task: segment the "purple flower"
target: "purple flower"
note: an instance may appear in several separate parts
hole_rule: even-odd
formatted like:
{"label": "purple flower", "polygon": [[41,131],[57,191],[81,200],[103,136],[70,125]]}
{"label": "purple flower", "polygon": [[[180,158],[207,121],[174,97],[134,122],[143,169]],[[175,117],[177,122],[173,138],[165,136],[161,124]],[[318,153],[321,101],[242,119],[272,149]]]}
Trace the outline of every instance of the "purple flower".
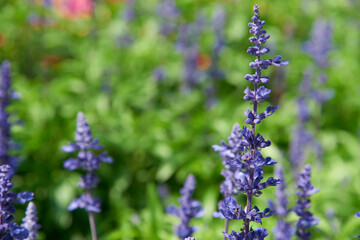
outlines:
{"label": "purple flower", "polygon": [[[244,139],[244,133],[246,134],[248,129],[245,127],[242,129],[238,123],[235,123],[233,127],[230,135],[228,138],[228,144],[222,140],[220,145],[214,145],[212,146],[214,150],[219,152],[223,160],[222,164],[223,164],[225,169],[221,170],[221,175],[225,178],[220,187],[220,191],[225,197],[231,195],[236,195],[239,191],[235,184],[237,178],[241,172],[241,169],[234,165],[234,160],[240,158],[246,149],[247,142]],[[216,212],[212,215],[217,218],[224,218],[223,214]],[[221,199],[218,204],[218,209],[224,208],[223,206],[224,202]]]}
{"label": "purple flower", "polygon": [[179,10],[176,6],[174,1],[172,0],[162,0],[162,2],[158,4],[157,11],[157,13],[161,20],[160,25],[161,23],[160,29],[160,33],[164,35],[168,35],[174,32],[175,31],[177,27],[176,20],[180,12]]}
{"label": "purple flower", "polygon": [[271,91],[260,84],[269,82],[269,77],[261,76],[261,71],[272,65],[276,66],[287,65],[289,62],[281,60],[281,56],[277,56],[273,59],[261,59],[261,56],[269,52],[269,48],[262,48],[261,44],[264,44],[270,36],[263,28],[265,21],[260,20],[259,6],[255,5],[253,8],[255,14],[252,18],[252,22],[248,24],[251,28],[250,32],[255,36],[248,39],[256,46],[249,47],[247,52],[256,57],[254,61],[250,63],[250,67],[256,70],[255,74],[249,74],[245,75],[245,79],[253,83],[253,89],[248,87],[245,91],[245,95],[244,99],[253,103],[253,110],[247,109],[245,112],[246,118],[246,123],[251,125],[251,129],[243,127],[242,131],[237,130],[236,145],[229,145],[223,142],[221,146],[214,146],[215,150],[220,151],[225,158],[225,163],[235,168],[233,181],[237,189],[247,196],[247,203],[244,209],[238,205],[233,195],[226,196],[224,201],[220,206],[220,211],[226,219],[230,219],[243,220],[244,226],[243,231],[238,233],[233,231],[230,235],[225,231],[224,236],[230,240],[245,239],[264,239],[268,234],[266,229],[259,228],[254,230],[249,226],[251,222],[261,223],[262,218],[272,216],[274,212],[267,208],[261,213],[257,206],[252,206],[252,198],[260,196],[265,188],[279,184],[281,180],[270,177],[263,181],[263,177],[264,171],[262,167],[274,165],[276,161],[270,157],[263,157],[261,149],[270,146],[271,142],[259,134],[255,134],[255,129],[256,125],[276,111],[278,106],[273,107],[269,106],[263,113],[258,113],[258,105],[269,97]]}
{"label": "purple flower", "polygon": [[65,152],[72,153],[77,152],[77,158],[70,158],[64,162],[64,168],[71,170],[82,169],[88,172],[82,176],[78,186],[86,190],[86,194],[82,194],[80,198],[75,199],[69,204],[68,210],[71,211],[79,208],[83,208],[89,212],[100,212],[100,200],[92,196],[91,191],[98,185],[99,181],[94,171],[98,169],[101,162],[113,163],[113,159],[108,156],[106,152],[97,155],[93,152],[103,149],[103,146],[98,143],[99,139],[93,139],[90,127],[84,115],[80,112],[77,117],[77,125],[75,139],[75,143],[71,142],[67,145],[63,146],[62,149]]}
{"label": "purple flower", "polygon": [[124,11],[123,16],[125,22],[129,22],[134,20],[136,16],[135,12],[134,7],[135,0],[127,0],[126,3]]}
{"label": "purple flower", "polygon": [[332,23],[324,19],[319,18],[315,22],[312,29],[311,39],[304,44],[304,50],[312,56],[315,61],[317,65],[323,68],[327,67],[329,65],[328,60],[329,59],[328,55],[332,48],[333,48],[332,43],[333,27]]}
{"label": "purple flower", "polygon": [[1,195],[0,202],[0,239],[17,240],[22,240],[26,239],[29,235],[29,233],[27,229],[23,227],[19,227],[14,221],[13,223],[14,219],[13,215],[15,213],[15,209],[12,203],[24,203],[33,199],[33,193],[27,192],[23,192],[19,193],[9,192],[14,185],[10,182],[10,178],[8,172],[11,171],[11,167],[8,165],[0,165],[0,197]]}
{"label": "purple flower", "polygon": [[116,43],[117,47],[122,48],[126,48],[132,45],[134,41],[134,39],[131,35],[130,33],[126,32],[125,32],[120,35],[116,37]]}
{"label": "purple flower", "polygon": [[172,206],[167,207],[166,211],[168,215],[169,214],[177,216],[181,221],[180,225],[177,226],[175,230],[176,233],[179,238],[182,239],[189,237],[195,232],[196,232],[196,228],[189,225],[190,220],[193,218],[200,218],[204,214],[204,210],[202,208],[201,202],[192,199],[192,196],[195,189],[196,183],[195,177],[191,173],[187,178],[184,184],[184,187],[180,190],[181,196],[179,200],[180,206],[179,208]]}
{"label": "purple flower", "polygon": [[[312,31],[311,39],[304,44],[304,49],[314,60],[320,71],[317,76],[317,82],[319,86],[315,87],[316,82],[312,81],[312,87],[308,92],[304,92],[309,96],[307,97],[314,99],[317,103],[321,105],[330,99],[334,96],[334,91],[331,89],[325,89],[321,90],[320,87],[324,85],[327,80],[327,75],[323,72],[329,65],[329,53],[333,48],[332,40],[333,30],[333,25],[331,22],[324,19],[317,19],[314,24]],[[310,75],[308,78],[310,84]]]}
{"label": "purple flower", "polygon": [[155,77],[156,81],[160,82],[161,81],[166,77],[166,73],[165,69],[161,66],[160,66],[156,68],[155,68],[153,72],[153,76]]}
{"label": "purple flower", "polygon": [[29,202],[28,206],[25,213],[25,217],[21,220],[24,222],[20,225],[23,227],[27,229],[29,233],[29,235],[28,240],[40,240],[36,237],[38,237],[38,231],[41,227],[42,226],[38,224],[37,211],[35,204],[33,202]]}
{"label": "purple flower", "polygon": [[312,85],[311,79],[312,73],[312,69],[308,68],[305,72],[303,76],[303,80],[300,85],[301,95],[297,100],[298,124],[294,128],[290,145],[290,159],[292,166],[293,175],[296,180],[300,168],[304,165],[307,155],[307,150],[311,149],[316,155],[319,160],[322,158],[322,148],[321,144],[317,141],[312,133],[306,129],[306,125],[310,120],[309,100],[315,95],[322,93],[315,89]]}
{"label": "purple flower", "polygon": [[256,206],[252,208],[249,212],[245,212],[242,207],[243,206],[239,206],[234,196],[230,195],[231,196],[227,196],[224,200],[223,208],[220,209],[221,214],[227,219],[240,220],[248,220],[253,221],[258,223],[262,223],[261,219],[265,217],[269,217],[273,215],[275,211],[272,211],[268,208],[265,209],[264,212],[260,212],[258,208]]}
{"label": "purple flower", "polygon": [[212,29],[214,33],[215,39],[212,49],[211,61],[211,65],[209,69],[207,70],[207,74],[210,78],[215,80],[220,79],[224,79],[225,77],[225,73],[219,66],[220,55],[224,46],[225,46],[224,31],[226,17],[226,13],[224,8],[220,7],[217,7],[213,16]]}
{"label": "purple flower", "polygon": [[1,65],[0,86],[0,165],[7,164],[12,168],[8,172],[9,175],[14,175],[17,168],[18,164],[16,157],[9,155],[9,151],[14,145],[11,141],[10,131],[11,125],[9,121],[10,114],[7,112],[7,108],[10,104],[11,99],[15,99],[17,95],[15,94],[11,88],[11,77],[10,64],[8,61],[4,61]]}
{"label": "purple flower", "polygon": [[266,229],[262,228],[259,227],[247,234],[244,232],[238,232],[232,231],[232,233],[230,234],[224,233],[225,237],[230,240],[263,240],[268,235],[268,231]]}
{"label": "purple flower", "polygon": [[[357,217],[360,217],[360,212],[358,212],[353,216]],[[360,235],[355,236],[359,239],[360,239]]]}
{"label": "purple flower", "polygon": [[299,189],[296,194],[297,194],[299,198],[295,207],[294,211],[299,217],[296,227],[296,235],[302,240],[306,240],[310,239],[311,234],[309,228],[319,223],[319,219],[315,218],[309,210],[310,206],[310,199],[309,199],[312,194],[316,193],[320,190],[315,188],[311,183],[311,165],[305,165],[304,169],[300,174],[298,179],[297,188]]}
{"label": "purple flower", "polygon": [[101,210],[100,207],[101,203],[100,199],[96,198],[95,198],[90,194],[81,194],[80,198],[73,199],[71,203],[69,205],[67,209],[69,210],[67,211],[72,211],[79,208],[82,208],[89,212],[94,212],[98,213],[102,211]]}
{"label": "purple flower", "polygon": [[247,143],[244,139],[243,135],[248,133],[248,129],[244,126],[242,129],[238,123],[235,123],[233,126],[230,136],[231,137],[228,137],[229,144],[223,141],[221,141],[221,145],[214,145],[212,146],[215,151],[219,151],[220,152],[220,156],[225,160],[233,160],[233,159],[241,157],[242,153],[246,150],[247,144]]}
{"label": "purple flower", "polygon": [[196,21],[192,23],[184,25],[181,25],[179,29],[179,33],[177,41],[175,45],[176,48],[184,57],[183,76],[182,89],[185,93],[189,92],[199,83],[202,73],[198,70],[197,65],[197,59],[199,55],[199,51],[198,44],[200,33],[204,26],[204,20],[202,16],[198,14]]}

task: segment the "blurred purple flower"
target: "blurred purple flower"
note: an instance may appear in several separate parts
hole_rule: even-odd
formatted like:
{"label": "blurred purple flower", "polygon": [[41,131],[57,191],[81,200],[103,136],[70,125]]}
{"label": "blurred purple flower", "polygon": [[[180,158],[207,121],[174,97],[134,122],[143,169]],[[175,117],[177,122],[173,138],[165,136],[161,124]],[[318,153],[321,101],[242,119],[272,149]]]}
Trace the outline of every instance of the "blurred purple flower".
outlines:
{"label": "blurred purple flower", "polygon": [[224,36],[223,31],[225,23],[226,15],[225,9],[221,7],[217,7],[213,16],[212,29],[214,33],[215,39],[213,44],[211,58],[211,62],[210,67],[206,70],[206,74],[211,81],[207,81],[208,86],[205,89],[205,94],[207,99],[206,102],[207,107],[210,108],[214,106],[217,101],[215,94],[215,80],[220,80],[225,78],[225,71],[220,68],[219,65],[220,56],[222,49],[225,44]]}
{"label": "blurred purple flower", "polygon": [[299,189],[296,194],[297,194],[299,198],[295,207],[294,211],[299,217],[296,227],[296,235],[302,240],[310,240],[311,234],[309,228],[319,223],[319,219],[315,218],[309,210],[310,206],[310,196],[319,191],[320,190],[315,188],[311,183],[311,165],[305,165],[304,169],[300,174],[298,179],[297,188]]}
{"label": "blurred purple flower", "polygon": [[15,143],[11,141],[11,136],[10,131],[11,125],[9,121],[10,114],[7,111],[7,107],[11,104],[11,99],[16,99],[20,96],[11,89],[11,76],[10,61],[4,61],[1,65],[0,72],[1,70],[0,81],[0,141],[0,165],[7,164],[12,168],[8,172],[10,178],[15,172],[18,166],[18,162],[16,157],[10,155],[9,151],[15,147],[17,147]]}
{"label": "blurred purple flower", "polygon": [[183,79],[182,86],[182,90],[186,93],[191,91],[199,82],[201,77],[202,77],[202,73],[198,69],[197,65],[197,61],[199,56],[199,47],[198,45],[200,34],[205,24],[204,16],[198,14],[196,21],[192,23],[185,25],[181,25],[179,29],[179,33],[177,41],[175,45],[176,50],[184,56]]}
{"label": "blurred purple flower", "polygon": [[38,237],[38,231],[41,227],[40,223],[39,225],[38,223],[37,210],[35,205],[33,202],[29,202],[28,206],[25,213],[25,217],[21,220],[24,222],[20,225],[23,227],[27,229],[29,233],[29,235],[28,240],[40,240],[36,237]]}
{"label": "blurred purple flower", "polygon": [[312,56],[315,61],[317,65],[323,68],[328,67],[329,64],[328,61],[329,58],[328,55],[330,51],[333,47],[332,45],[333,23],[330,22],[324,19],[319,18],[315,22],[312,29],[311,39],[304,44],[304,50]]}
{"label": "blurred purple flower", "polygon": [[63,152],[72,153],[78,151],[77,158],[70,158],[64,162],[64,168],[65,168],[71,171],[78,169],[83,169],[87,171],[86,175],[81,176],[81,180],[78,184],[78,186],[86,190],[86,194],[82,194],[81,197],[73,200],[68,207],[69,212],[78,208],[83,208],[89,212],[100,212],[100,200],[93,197],[91,191],[98,185],[99,181],[94,171],[98,169],[101,162],[113,163],[113,159],[108,156],[106,152],[96,155],[93,151],[102,150],[103,146],[98,144],[99,140],[97,139],[93,139],[90,127],[83,113],[79,112],[77,116],[77,125],[75,139],[75,143],[71,142],[61,148]]}
{"label": "blurred purple flower", "polygon": [[164,35],[168,35],[172,33],[176,30],[177,26],[176,20],[180,13],[179,9],[176,6],[174,0],[163,0],[158,4],[157,9],[157,13],[160,18],[160,33]]}
{"label": "blurred purple flower", "polygon": [[181,221],[180,225],[177,226],[175,230],[176,233],[179,238],[182,239],[189,237],[195,232],[196,232],[196,228],[189,225],[190,220],[194,218],[199,218],[205,213],[202,207],[201,202],[191,199],[196,186],[196,181],[194,175],[190,174],[185,181],[184,186],[180,191],[181,195],[179,202],[181,206],[178,208],[174,206],[168,206],[166,210],[167,214],[170,214],[178,217]]}
{"label": "blurred purple flower", "polygon": [[135,0],[126,0],[125,8],[123,14],[123,18],[125,22],[129,22],[134,20],[136,17],[134,6],[135,2]]}
{"label": "blurred purple flower", "polygon": [[43,6],[47,8],[51,8],[53,5],[53,0],[43,0]]}
{"label": "blurred purple flower", "polygon": [[130,46],[134,43],[134,38],[129,34],[131,33],[125,32],[120,35],[116,37],[116,43],[117,47],[122,48],[126,48]]}
{"label": "blurred purple flower", "polygon": [[165,67],[160,66],[156,68],[155,68],[153,72],[153,75],[155,79],[159,82],[163,80],[166,76],[166,72],[164,68]]}

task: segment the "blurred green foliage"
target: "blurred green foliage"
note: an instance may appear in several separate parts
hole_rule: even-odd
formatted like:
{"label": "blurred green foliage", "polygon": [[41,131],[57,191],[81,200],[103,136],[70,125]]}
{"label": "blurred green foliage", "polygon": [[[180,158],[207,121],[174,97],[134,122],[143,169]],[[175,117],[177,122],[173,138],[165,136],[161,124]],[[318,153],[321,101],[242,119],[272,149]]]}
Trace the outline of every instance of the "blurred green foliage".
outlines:
{"label": "blurred green foliage", "polygon": [[[334,49],[330,55],[331,67],[327,70],[328,78],[327,87],[335,90],[335,96],[320,110],[315,105],[311,106],[313,118],[308,126],[324,147],[324,158],[320,164],[311,154],[307,161],[313,165],[313,184],[322,191],[312,197],[312,212],[322,221],[313,229],[314,239],[353,239],[360,231],[360,219],[352,217],[360,208],[359,166],[360,158],[359,136],[360,128],[360,84],[358,78],[360,74],[360,30],[359,2],[348,0],[299,1],[291,0],[254,1],[246,0],[178,0],[177,5],[182,10],[178,23],[191,23],[199,11],[210,20],[217,5],[226,8],[227,17],[225,29],[226,45],[220,59],[220,67],[226,71],[226,79],[215,82],[217,104],[211,108],[206,107],[204,89],[206,79],[189,93],[181,92],[183,57],[174,49],[177,33],[165,37],[159,34],[159,18],[156,13],[157,0],[135,1],[136,19],[129,24],[123,21],[124,0],[99,0],[91,17],[70,19],[60,15],[55,6],[45,7],[41,1],[0,0],[0,61],[7,59],[12,63],[13,88],[21,95],[21,99],[13,102],[9,109],[13,114],[12,120],[22,122],[12,127],[13,138],[22,145],[19,155],[21,160],[19,171],[14,180],[16,190],[34,191],[41,225],[41,239],[76,240],[91,239],[86,211],[66,212],[67,204],[82,191],[76,185],[81,173],[66,171],[61,164],[70,156],[60,151],[60,147],[74,138],[77,112],[84,112],[95,135],[114,159],[113,165],[105,164],[98,170],[101,182],[94,194],[102,199],[102,213],[96,215],[100,239],[108,240],[123,239],[177,239],[172,232],[172,226],[178,224],[178,220],[165,214],[165,205],[177,204],[178,192],[188,173],[194,173],[198,182],[195,198],[203,202],[207,214],[202,219],[193,221],[201,230],[194,236],[198,239],[221,239],[225,221],[211,218],[220,197],[219,184],[223,179],[220,173],[222,167],[220,157],[210,147],[227,138],[234,122],[244,123],[244,111],[250,106],[242,99],[244,90],[248,84],[242,76],[253,71],[247,66],[252,57],[245,52],[250,43],[247,24],[252,14],[252,5],[258,1],[262,18],[267,21],[266,29],[272,35],[268,43],[271,48],[270,56],[281,55],[291,63],[285,68],[285,79],[278,78],[279,72],[270,69],[265,73],[270,75],[271,103],[281,105],[277,113],[261,124],[258,130],[273,143],[266,152],[285,166],[290,194],[295,192],[288,157],[289,142],[297,117],[295,103],[305,68],[313,63],[312,59],[301,51],[303,42],[309,39],[312,25],[316,18],[323,17],[334,23]],[[208,26],[200,37],[201,54],[210,55],[214,38]],[[265,208],[267,200],[274,197],[274,189],[267,190],[255,202],[261,209]],[[168,71],[164,80],[156,82],[152,71],[158,66],[162,66]],[[133,36],[134,44],[120,47],[118,37],[127,32]],[[262,223],[270,232],[275,223],[275,218],[268,218]],[[18,206],[17,219],[22,218],[25,206]],[[231,228],[238,230],[242,227],[240,223],[231,223]],[[296,223],[296,215],[290,215],[292,222]],[[267,168],[267,174],[271,176],[273,168]],[[297,199],[291,196],[291,207]],[[165,194],[168,186],[170,195]]]}

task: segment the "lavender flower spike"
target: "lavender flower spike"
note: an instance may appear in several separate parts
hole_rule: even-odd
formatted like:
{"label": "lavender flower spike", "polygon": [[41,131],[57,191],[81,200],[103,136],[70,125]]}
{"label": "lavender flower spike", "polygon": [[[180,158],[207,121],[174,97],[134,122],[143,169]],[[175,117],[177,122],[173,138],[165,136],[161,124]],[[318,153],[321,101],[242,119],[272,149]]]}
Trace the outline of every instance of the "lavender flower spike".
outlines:
{"label": "lavender flower spike", "polygon": [[8,172],[11,171],[11,167],[8,165],[0,165],[0,197],[1,195],[0,202],[0,239],[9,240],[25,240],[29,236],[29,232],[26,228],[18,226],[16,222],[14,222],[14,218],[12,214],[16,213],[15,212],[15,208],[12,204],[17,202],[23,204],[27,201],[33,200],[33,193],[28,192],[14,193],[8,191],[14,186],[10,181]]}
{"label": "lavender flower spike", "polygon": [[[278,56],[273,59],[261,59],[261,56],[269,52],[269,48],[262,48],[261,44],[264,44],[270,36],[266,31],[262,29],[266,22],[260,19],[259,6],[255,4],[253,8],[255,14],[251,19],[253,21],[248,24],[251,28],[250,33],[255,35],[248,39],[255,45],[248,48],[247,52],[256,57],[254,61],[249,64],[256,71],[255,74],[246,74],[244,78],[253,84],[253,89],[249,88],[244,91],[245,95],[244,99],[253,103],[253,110],[248,109],[244,112],[247,118],[245,122],[251,126],[251,130],[244,126],[241,132],[242,138],[238,145],[242,151],[238,156],[231,157],[231,151],[223,151],[224,156],[226,154],[228,159],[226,163],[239,169],[235,179],[235,185],[239,191],[247,196],[247,203],[245,208],[240,207],[233,196],[227,196],[224,201],[223,207],[220,211],[226,219],[231,219],[242,220],[244,224],[244,228],[242,232],[233,232],[230,234],[224,233],[225,237],[231,240],[250,239],[264,239],[268,234],[267,230],[263,228],[258,228],[254,230],[250,227],[251,222],[261,223],[262,218],[272,216],[274,212],[269,209],[265,209],[264,212],[260,212],[259,208],[251,205],[253,197],[258,197],[262,194],[262,190],[271,186],[275,186],[280,183],[280,179],[275,179],[271,177],[262,182],[264,171],[262,167],[268,166],[276,164],[276,161],[270,157],[263,157],[261,149],[270,146],[272,143],[259,134],[255,134],[255,126],[263,120],[271,115],[277,110],[278,106],[273,107],[269,105],[263,113],[258,113],[258,105],[269,97],[271,91],[263,86],[259,85],[269,82],[269,77],[261,75],[261,71],[272,65],[279,66],[288,64],[288,62],[280,60],[282,56]],[[222,150],[226,150],[227,146],[223,144]]]}
{"label": "lavender flower spike", "polygon": [[196,183],[195,177],[191,173],[185,181],[184,186],[180,191],[181,195],[182,195],[179,200],[181,207],[179,208],[172,206],[167,207],[166,211],[168,215],[169,214],[177,216],[181,221],[180,225],[176,227],[175,231],[177,235],[180,239],[184,239],[190,237],[195,231],[196,233],[196,228],[189,225],[190,220],[193,218],[200,218],[204,214],[204,210],[202,209],[201,202],[192,199],[192,196],[195,189]]}
{"label": "lavender flower spike", "polygon": [[80,197],[73,200],[68,207],[69,212],[78,208],[83,208],[89,212],[89,217],[93,239],[97,239],[94,216],[93,212],[100,213],[101,200],[92,196],[92,189],[98,186],[99,180],[94,171],[99,168],[101,162],[113,163],[113,159],[108,156],[106,152],[97,155],[93,152],[95,151],[103,149],[103,146],[98,144],[99,140],[97,139],[93,139],[90,127],[84,115],[80,112],[77,116],[77,125],[75,139],[75,143],[70,142],[69,144],[62,147],[62,151],[72,153],[78,151],[77,158],[70,158],[64,162],[64,168],[65,168],[71,171],[77,169],[82,169],[86,171],[86,175],[81,176],[81,180],[78,184],[79,187],[85,189],[86,193],[82,194]]}
{"label": "lavender flower spike", "polygon": [[42,225],[38,224],[37,211],[35,204],[33,202],[29,202],[27,209],[26,208],[25,216],[22,221],[23,221],[23,224],[20,225],[25,228],[29,231],[29,236],[27,240],[40,240],[36,237],[38,237],[38,230],[42,227],[40,226]]}
{"label": "lavender flower spike", "polygon": [[0,124],[0,165],[7,164],[12,168],[8,172],[9,175],[13,175],[15,172],[18,164],[16,158],[9,155],[9,151],[12,146],[10,139],[10,129],[11,125],[9,122],[9,114],[6,109],[10,104],[11,99],[15,98],[15,94],[11,88],[11,79],[10,64],[8,61],[4,61],[1,65],[1,74],[0,79],[1,77],[0,88]]}
{"label": "lavender flower spike", "polygon": [[304,170],[300,173],[297,186],[301,190],[297,191],[297,195],[299,196],[299,200],[298,200],[294,210],[296,214],[300,217],[297,223],[296,230],[296,235],[302,240],[310,240],[311,234],[309,231],[310,227],[318,224],[320,219],[313,217],[312,213],[308,210],[310,207],[310,201],[309,197],[313,194],[318,192],[320,190],[315,188],[310,182],[311,174],[311,165],[305,165]]}

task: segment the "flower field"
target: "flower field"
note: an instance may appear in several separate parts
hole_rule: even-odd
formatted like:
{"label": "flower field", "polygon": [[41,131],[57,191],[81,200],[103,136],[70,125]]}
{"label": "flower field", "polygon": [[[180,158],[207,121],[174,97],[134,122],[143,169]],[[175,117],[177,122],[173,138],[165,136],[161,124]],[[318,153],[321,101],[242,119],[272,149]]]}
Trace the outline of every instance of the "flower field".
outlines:
{"label": "flower field", "polygon": [[174,240],[192,237],[198,240],[227,239],[322,239],[337,240],[356,239],[360,230],[360,193],[360,79],[360,2],[355,0],[262,0],[27,0],[2,0],[0,7],[0,196],[0,213],[0,239],[113,240]]}

